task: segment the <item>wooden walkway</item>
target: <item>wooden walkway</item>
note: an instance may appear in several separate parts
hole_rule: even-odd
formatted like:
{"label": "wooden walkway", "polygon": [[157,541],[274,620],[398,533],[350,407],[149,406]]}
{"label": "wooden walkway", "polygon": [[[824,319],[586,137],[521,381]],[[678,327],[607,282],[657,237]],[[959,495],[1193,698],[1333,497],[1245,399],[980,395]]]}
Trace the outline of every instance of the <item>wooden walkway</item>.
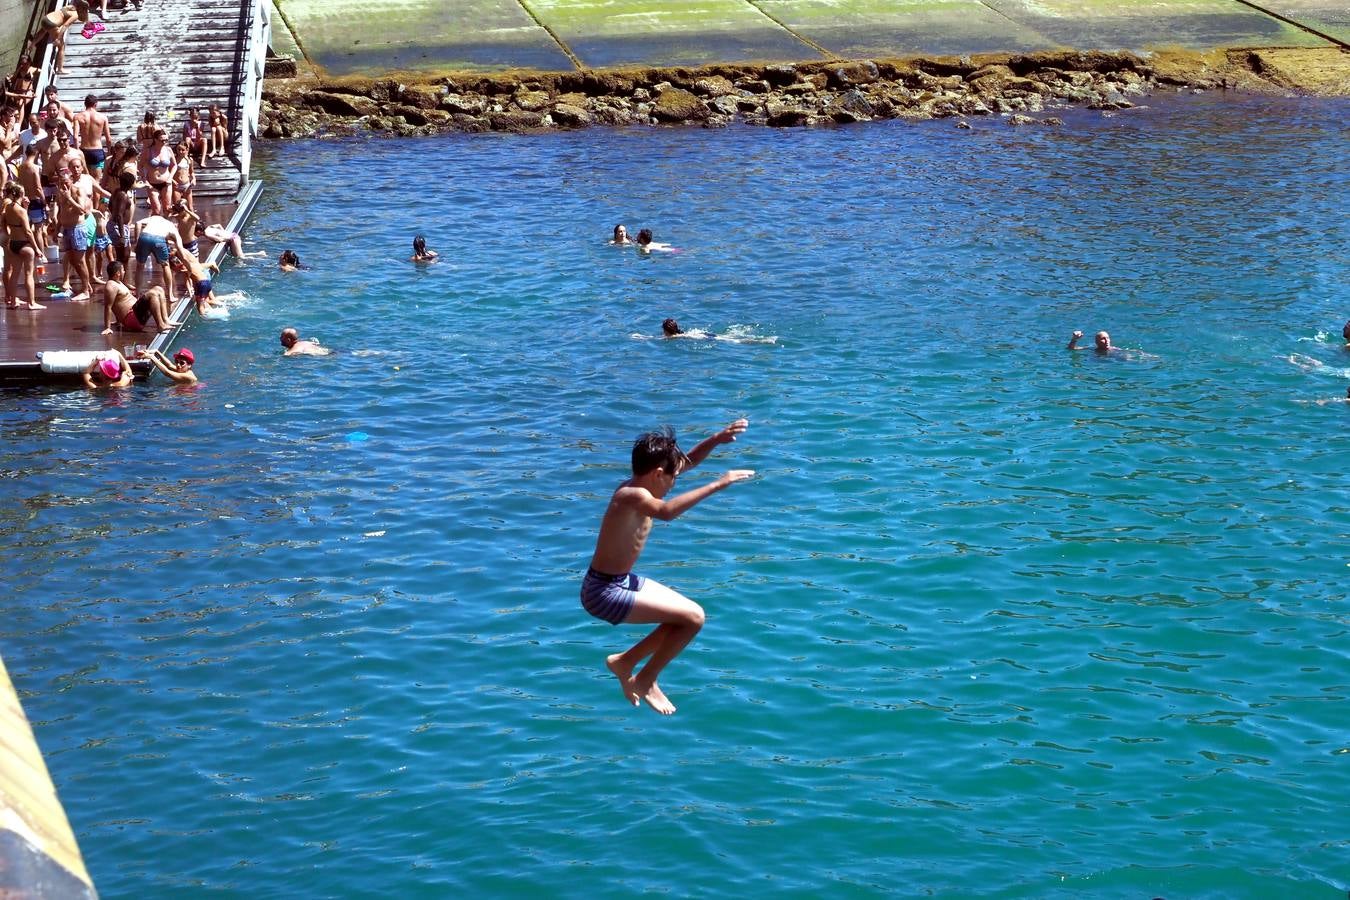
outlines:
{"label": "wooden walkway", "polygon": [[[146,112],[152,112],[173,145],[181,138],[188,110],[196,108],[205,122],[207,109],[214,104],[231,116],[231,143],[229,156],[207,160],[207,167],[198,170],[193,202],[203,228],[214,223],[239,232],[257,198],[256,184],[249,185],[247,138],[242,132],[243,69],[251,49],[247,46],[254,3],[250,0],[145,0],[139,10],[130,2],[108,11],[103,30],[86,38],[74,27],[66,38],[65,74],[48,74],[62,103],[79,112],[87,94],[98,98],[100,111],[107,115],[113,140],[133,137]],[[100,292],[87,302],[54,301],[45,285],[59,285],[63,277],[60,263],[40,258],[38,301],[47,307],[41,310],[4,308],[0,315],[0,383],[73,380],[48,377],[38,366],[37,353],[50,350],[100,351],[115,348],[129,357],[137,345],[166,350],[177,337],[177,330],[161,334],[115,332],[103,337],[103,311]],[[194,308],[184,287],[172,316],[185,321]],[[216,261],[223,250],[202,237],[200,254],[205,261]],[[150,373],[149,363],[132,363],[138,376]],[[83,287],[77,277],[71,281],[77,295]],[[145,215],[148,207],[142,198],[138,213]]]}

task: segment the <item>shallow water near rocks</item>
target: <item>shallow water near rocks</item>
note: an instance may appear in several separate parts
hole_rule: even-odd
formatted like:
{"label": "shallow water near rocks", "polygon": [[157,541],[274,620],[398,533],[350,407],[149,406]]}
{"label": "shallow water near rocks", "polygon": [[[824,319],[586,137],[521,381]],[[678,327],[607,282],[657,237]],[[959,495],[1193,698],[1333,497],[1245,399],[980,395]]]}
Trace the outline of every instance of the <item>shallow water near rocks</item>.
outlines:
{"label": "shallow water near rocks", "polygon": [[[1185,97],[1110,118],[1071,113],[1064,128],[883,124],[818,131],[652,130],[269,145],[261,153],[266,195],[251,227],[250,249],[296,249],[312,269],[287,277],[268,264],[226,267],[231,316],[186,330],[205,383],[189,391],[156,383],[109,395],[41,390],[5,394],[0,528],[7,549],[0,644],[102,896],[676,896],[1341,897],[1350,883],[1342,799],[1350,793],[1346,592],[1350,506],[1344,487],[1350,360],[1337,331],[1349,315],[1350,108],[1345,102]],[[679,482],[685,489],[730,466],[759,473],[655,531],[639,569],[703,603],[709,624],[663,678],[677,716],[627,709],[602,660],[641,635],[585,617],[576,596],[601,513],[639,431],[670,422],[686,444],[742,414],[751,430]],[[614,223],[650,228],[682,252],[645,257],[605,242]],[[276,332],[291,323],[341,351],[329,359],[281,359]],[[1064,350],[1073,329],[1108,329],[1124,357]],[[657,340],[663,317],[733,340]],[[445,257],[425,269],[405,262],[415,230]]]}

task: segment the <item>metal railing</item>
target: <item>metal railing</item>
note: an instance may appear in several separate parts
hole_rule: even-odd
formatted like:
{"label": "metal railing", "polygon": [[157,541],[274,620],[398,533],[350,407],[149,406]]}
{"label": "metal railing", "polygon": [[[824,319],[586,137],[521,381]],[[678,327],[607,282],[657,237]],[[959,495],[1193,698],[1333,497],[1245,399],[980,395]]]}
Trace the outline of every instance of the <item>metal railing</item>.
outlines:
{"label": "metal railing", "polygon": [[236,38],[235,55],[227,117],[231,134],[237,136],[237,145],[232,141],[228,151],[241,172],[241,185],[248,183],[252,152],[251,143],[257,131],[266,58],[271,36],[271,0],[241,0],[241,18]]}

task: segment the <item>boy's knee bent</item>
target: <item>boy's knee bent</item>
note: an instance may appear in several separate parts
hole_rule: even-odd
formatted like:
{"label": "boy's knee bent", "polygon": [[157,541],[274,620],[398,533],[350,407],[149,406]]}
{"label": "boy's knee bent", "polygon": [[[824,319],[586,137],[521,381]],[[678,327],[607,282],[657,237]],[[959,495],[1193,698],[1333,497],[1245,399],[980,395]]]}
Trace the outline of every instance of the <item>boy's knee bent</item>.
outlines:
{"label": "boy's knee bent", "polygon": [[687,611],[685,624],[691,626],[696,629],[701,629],[706,620],[706,614],[702,607],[698,604],[691,601]]}

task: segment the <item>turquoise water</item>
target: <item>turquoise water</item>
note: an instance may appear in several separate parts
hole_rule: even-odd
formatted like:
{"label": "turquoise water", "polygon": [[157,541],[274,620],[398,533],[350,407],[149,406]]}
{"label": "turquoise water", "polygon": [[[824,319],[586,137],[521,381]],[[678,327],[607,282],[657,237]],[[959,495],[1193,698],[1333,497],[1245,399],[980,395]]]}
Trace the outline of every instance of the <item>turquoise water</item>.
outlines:
{"label": "turquoise water", "polygon": [[[678,130],[281,144],[263,150],[266,195],[250,232],[254,250],[294,247],[313,269],[287,276],[266,265],[226,268],[220,290],[239,291],[229,321],[195,322],[185,334],[205,383],[184,390],[157,382],[112,395],[38,390],[4,395],[0,533],[7,549],[0,644],[103,897],[630,896],[1342,897],[1350,882],[1343,800],[1350,792],[1346,586],[1350,509],[1344,485],[1350,361],[1338,333],[1349,312],[1350,107],[1343,102],[1199,98],[1116,116],[1072,115],[1063,129],[884,124],[827,131]],[[687,444],[741,414],[752,427],[703,468],[753,467],[758,474],[655,530],[639,568],[703,603],[709,624],[661,680],[680,711],[669,719],[626,707],[602,660],[642,634],[587,618],[576,599],[600,515],[639,431],[670,422]],[[290,323],[341,351],[330,359],[282,359],[276,333]],[[682,249],[648,258],[604,243],[618,221]],[[1109,329],[1124,357],[1063,350],[1073,329]],[[653,340],[664,316],[733,340]],[[415,229],[447,258],[423,270],[404,262]]]}

